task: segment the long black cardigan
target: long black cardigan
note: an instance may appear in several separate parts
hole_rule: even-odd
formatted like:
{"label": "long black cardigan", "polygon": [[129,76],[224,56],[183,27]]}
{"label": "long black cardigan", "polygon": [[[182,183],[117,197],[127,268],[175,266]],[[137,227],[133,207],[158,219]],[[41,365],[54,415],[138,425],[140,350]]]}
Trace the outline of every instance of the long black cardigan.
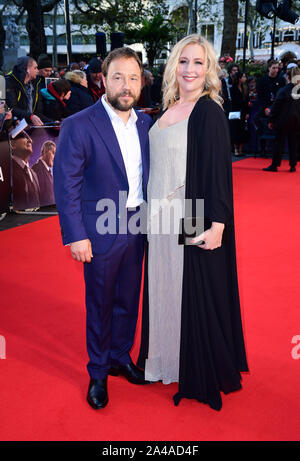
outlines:
{"label": "long black cardigan", "polygon": [[[180,359],[179,388],[174,398],[176,406],[183,397],[196,399],[209,405],[219,411],[222,406],[220,391],[228,393],[241,388],[241,378],[240,371],[248,371],[242,328],[237,276],[233,206],[231,146],[227,120],[222,109],[206,95],[201,97],[196,104],[189,118],[188,129],[186,183],[186,199],[192,199],[195,211],[195,199],[204,199],[204,208],[206,228],[210,227],[212,221],[225,223],[222,246],[214,250],[203,250],[198,247],[188,246],[184,249]],[[147,268],[147,254],[144,287],[142,337],[138,365],[144,367],[148,352],[149,330],[149,314]]]}

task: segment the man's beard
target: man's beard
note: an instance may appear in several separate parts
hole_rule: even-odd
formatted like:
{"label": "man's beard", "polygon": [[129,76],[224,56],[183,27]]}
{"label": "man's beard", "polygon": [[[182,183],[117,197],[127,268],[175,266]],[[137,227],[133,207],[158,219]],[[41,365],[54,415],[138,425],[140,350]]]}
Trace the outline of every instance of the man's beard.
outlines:
{"label": "man's beard", "polygon": [[[126,91],[119,93],[115,95],[111,95],[107,89],[106,92],[106,97],[111,106],[120,111],[124,111],[124,112],[128,111],[137,104],[137,99],[130,91]],[[124,103],[123,103],[118,99],[122,96],[129,96],[133,98],[132,102]]]}

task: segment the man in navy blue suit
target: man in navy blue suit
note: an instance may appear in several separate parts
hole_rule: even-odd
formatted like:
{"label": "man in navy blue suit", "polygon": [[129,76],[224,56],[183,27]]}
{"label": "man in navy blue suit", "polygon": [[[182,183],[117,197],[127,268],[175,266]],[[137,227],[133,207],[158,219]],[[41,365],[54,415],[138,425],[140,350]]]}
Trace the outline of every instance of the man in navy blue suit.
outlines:
{"label": "man in navy blue suit", "polygon": [[130,220],[136,216],[146,199],[146,191],[149,173],[149,149],[148,132],[151,122],[150,117],[133,109],[140,95],[141,88],[142,66],[137,54],[129,48],[120,48],[112,51],[103,62],[102,70],[106,94],[94,105],[66,119],[61,126],[54,164],[54,189],[64,245],[70,244],[73,259],[84,263],[84,272],[86,291],[86,332],[89,361],[87,367],[90,377],[87,400],[94,409],[104,408],[108,402],[107,375],[122,375],[133,384],[146,384],[143,371],[133,364],[129,352],[133,344],[137,320],[145,237],[142,232],[131,231]]}

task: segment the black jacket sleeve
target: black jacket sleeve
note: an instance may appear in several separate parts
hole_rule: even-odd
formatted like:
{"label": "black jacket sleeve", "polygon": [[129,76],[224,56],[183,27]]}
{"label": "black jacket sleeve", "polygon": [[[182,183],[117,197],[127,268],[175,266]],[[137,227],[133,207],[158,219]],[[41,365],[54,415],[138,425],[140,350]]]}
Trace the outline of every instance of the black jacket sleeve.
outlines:
{"label": "black jacket sleeve", "polygon": [[232,184],[231,147],[228,122],[222,109],[212,100],[202,102],[193,112],[190,119],[190,127],[188,133],[188,156],[186,182],[186,198],[200,199],[204,199],[205,218],[211,221],[226,223],[231,220],[233,213]]}

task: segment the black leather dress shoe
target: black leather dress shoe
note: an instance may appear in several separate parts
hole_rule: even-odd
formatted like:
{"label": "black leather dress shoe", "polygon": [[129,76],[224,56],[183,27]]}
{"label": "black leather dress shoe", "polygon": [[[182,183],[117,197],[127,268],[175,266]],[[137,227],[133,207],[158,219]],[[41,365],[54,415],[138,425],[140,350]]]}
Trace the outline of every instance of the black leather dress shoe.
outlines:
{"label": "black leather dress shoe", "polygon": [[293,166],[294,167],[290,167],[290,172],[295,172],[296,170],[297,169]]}
{"label": "black leather dress shoe", "polygon": [[263,168],[263,171],[266,171],[277,172],[277,167],[271,164],[269,167]]}
{"label": "black leather dress shoe", "polygon": [[108,403],[107,382],[107,377],[104,379],[91,379],[89,385],[87,397],[87,400],[91,407],[95,409],[100,409],[104,408],[107,404]]}
{"label": "black leather dress shoe", "polygon": [[110,375],[115,376],[121,375],[125,377],[130,383],[137,384],[149,384],[152,382],[144,380],[144,371],[140,369],[135,365],[132,362],[125,365],[112,366],[109,372]]}

